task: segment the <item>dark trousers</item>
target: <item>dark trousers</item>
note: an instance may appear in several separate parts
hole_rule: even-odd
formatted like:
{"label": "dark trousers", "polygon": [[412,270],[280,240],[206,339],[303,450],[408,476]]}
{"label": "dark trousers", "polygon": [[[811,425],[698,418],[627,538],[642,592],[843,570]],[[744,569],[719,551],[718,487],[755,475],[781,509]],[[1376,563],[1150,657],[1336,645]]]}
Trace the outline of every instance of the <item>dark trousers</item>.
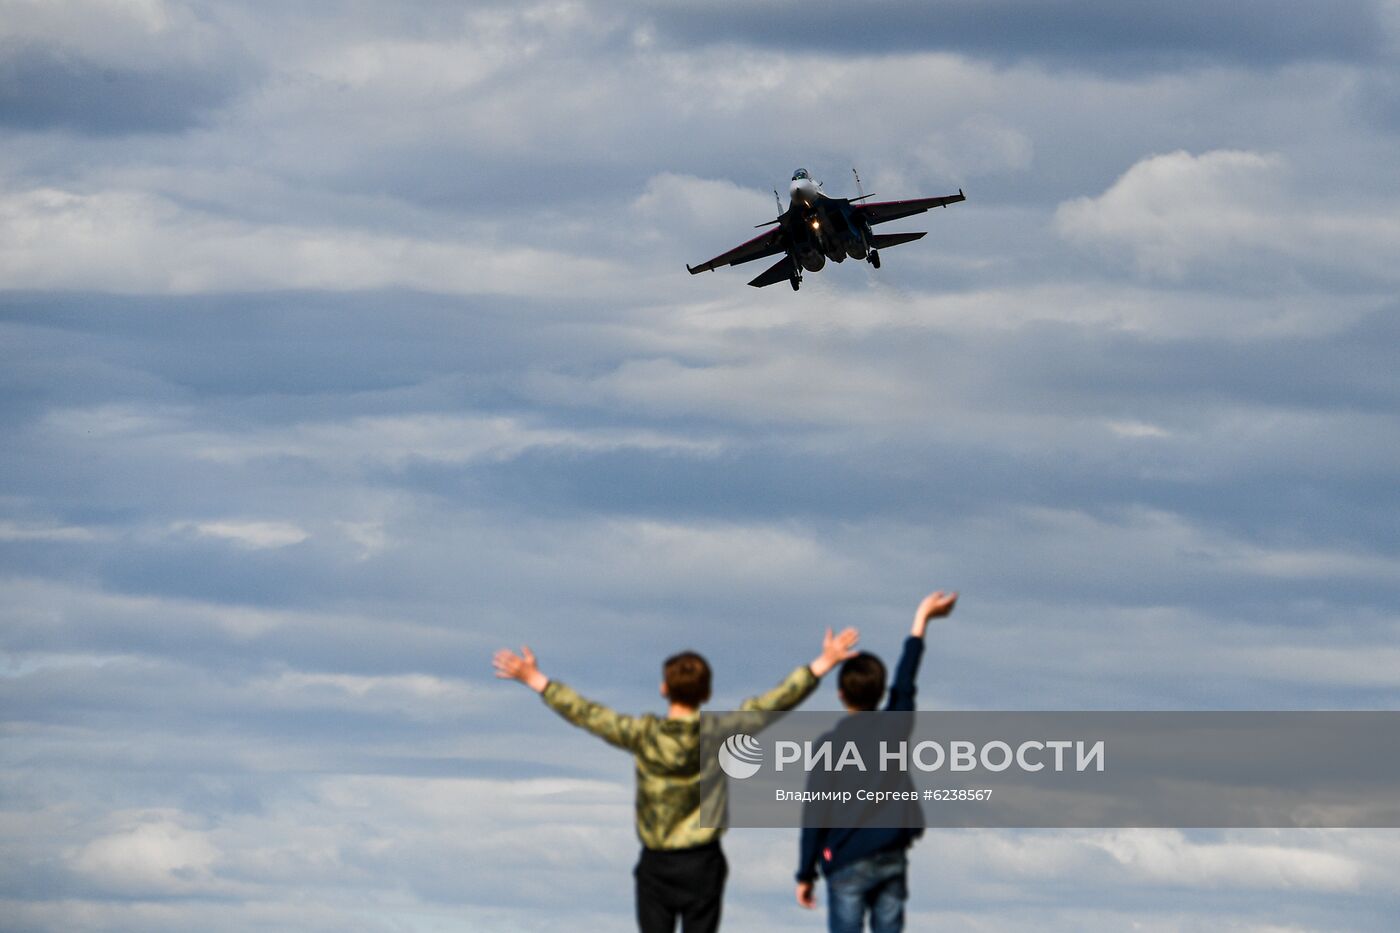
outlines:
{"label": "dark trousers", "polygon": [[677,919],[681,920],[683,933],[712,933],[719,928],[724,886],[727,875],[727,863],[718,841],[698,847],[678,850],[657,850],[644,848],[634,872],[636,883],[636,905],[639,930],[643,933],[673,933]]}

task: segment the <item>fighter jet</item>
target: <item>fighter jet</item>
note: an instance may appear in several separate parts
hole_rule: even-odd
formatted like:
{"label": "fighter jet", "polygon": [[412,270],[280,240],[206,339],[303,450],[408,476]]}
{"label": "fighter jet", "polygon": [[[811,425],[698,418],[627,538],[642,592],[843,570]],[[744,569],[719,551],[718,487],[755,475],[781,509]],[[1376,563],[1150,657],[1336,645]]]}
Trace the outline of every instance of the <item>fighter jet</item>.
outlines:
{"label": "fighter jet", "polygon": [[[871,226],[966,200],[961,188],[956,195],[909,200],[863,203],[874,194],[849,199],[828,197],[804,167],[795,170],[789,187],[790,203],[785,212],[778,201],[779,217],[758,226],[771,228],[753,239],[706,262],[686,267],[691,274],[742,263],[782,253],[783,258],[747,284],[761,288],[787,279],[795,292],[800,286],[804,270],[815,273],[823,268],[827,259],[839,263],[848,258],[866,260],[876,269],[880,268],[880,249],[920,239],[926,232],[873,234]],[[855,175],[859,191],[859,174]]]}

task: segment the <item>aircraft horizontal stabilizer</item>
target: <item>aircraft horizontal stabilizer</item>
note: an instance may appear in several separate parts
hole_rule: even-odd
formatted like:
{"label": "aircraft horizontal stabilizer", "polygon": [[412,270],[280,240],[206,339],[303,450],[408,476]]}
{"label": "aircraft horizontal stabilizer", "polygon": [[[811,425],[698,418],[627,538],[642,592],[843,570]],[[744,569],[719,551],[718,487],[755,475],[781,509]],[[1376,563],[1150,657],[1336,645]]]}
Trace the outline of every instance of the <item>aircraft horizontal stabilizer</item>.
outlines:
{"label": "aircraft horizontal stabilizer", "polygon": [[791,279],[797,273],[791,257],[785,255],[783,258],[763,273],[752,280],[748,284],[755,287],[762,287]]}
{"label": "aircraft horizontal stabilizer", "polygon": [[875,249],[882,249],[910,242],[926,236],[926,232],[920,232],[885,234],[871,234],[868,239],[868,245]]}

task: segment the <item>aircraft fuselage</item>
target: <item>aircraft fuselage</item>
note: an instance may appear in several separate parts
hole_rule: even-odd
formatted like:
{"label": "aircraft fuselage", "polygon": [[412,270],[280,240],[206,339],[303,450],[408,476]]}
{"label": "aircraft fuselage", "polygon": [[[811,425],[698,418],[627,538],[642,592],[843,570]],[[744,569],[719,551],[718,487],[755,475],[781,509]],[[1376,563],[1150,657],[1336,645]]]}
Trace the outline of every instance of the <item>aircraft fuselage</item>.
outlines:
{"label": "aircraft fuselage", "polygon": [[748,283],[760,288],[786,280],[798,290],[804,270],[812,273],[821,270],[828,259],[838,263],[848,258],[868,261],[875,269],[880,267],[880,250],[924,237],[925,233],[872,234],[871,226],[965,200],[961,190],[955,195],[908,200],[868,203],[866,193],[854,198],[831,198],[822,193],[821,186],[804,168],[794,172],[789,186],[790,204],[775,220],[758,226],[768,229],[744,243],[696,266],[686,265],[691,275],[726,265],[737,265],[767,256],[782,255],[779,261]]}
{"label": "aircraft fuselage", "polygon": [[818,183],[799,170],[790,185],[790,206],[782,221],[791,240],[794,259],[807,271],[816,272],[823,268],[827,259],[840,263],[849,258],[863,260],[867,257],[869,228],[853,210],[849,200],[830,198],[822,192]]}

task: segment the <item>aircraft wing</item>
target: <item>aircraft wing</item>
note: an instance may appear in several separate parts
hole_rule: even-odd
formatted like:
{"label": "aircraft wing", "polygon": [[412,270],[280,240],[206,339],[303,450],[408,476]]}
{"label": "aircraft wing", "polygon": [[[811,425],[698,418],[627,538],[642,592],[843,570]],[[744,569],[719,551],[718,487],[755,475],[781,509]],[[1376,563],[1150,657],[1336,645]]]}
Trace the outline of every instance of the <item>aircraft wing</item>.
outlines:
{"label": "aircraft wing", "polygon": [[722,266],[735,265],[776,254],[784,251],[782,228],[779,224],[741,245],[705,262],[692,267],[687,264],[688,271],[692,274],[715,269]]}
{"label": "aircraft wing", "polygon": [[949,204],[966,200],[961,188],[958,194],[931,198],[857,204],[852,205],[855,211],[872,225],[913,215],[938,207],[945,207]]}

